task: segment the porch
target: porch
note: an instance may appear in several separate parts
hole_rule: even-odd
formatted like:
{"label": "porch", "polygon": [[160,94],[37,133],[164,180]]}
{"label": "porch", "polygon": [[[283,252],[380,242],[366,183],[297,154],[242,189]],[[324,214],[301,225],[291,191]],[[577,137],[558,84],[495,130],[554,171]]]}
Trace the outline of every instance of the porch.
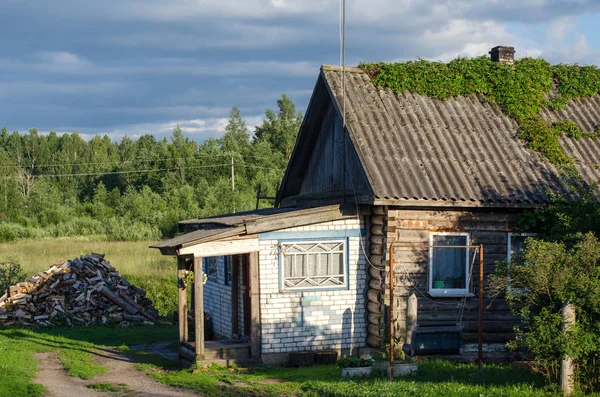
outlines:
{"label": "porch", "polygon": [[[294,291],[282,293],[278,285],[279,275],[277,251],[279,238],[311,239],[318,238],[336,238],[345,248],[337,255],[349,255],[349,238],[352,242],[353,267],[359,259],[358,240],[361,235],[360,222],[357,218],[356,207],[344,208],[337,205],[315,208],[288,208],[263,210],[181,222],[180,231],[188,233],[152,246],[161,250],[162,255],[176,255],[178,260],[179,356],[186,363],[236,363],[248,364],[266,362],[282,358],[288,349],[271,345],[274,338],[282,338],[276,326],[294,327],[297,322],[305,338],[294,348],[301,349],[343,342],[333,334],[347,332],[346,340],[363,341],[363,329],[352,334],[350,322],[342,323],[352,312],[340,313],[327,311],[335,320],[336,332],[324,333],[329,326],[322,318],[316,303],[328,301],[333,293],[325,289],[306,299],[315,302],[299,311],[295,308],[302,306],[303,294]],[[248,341],[243,343],[225,343],[206,341],[204,326],[206,309],[220,314],[229,311],[218,320],[221,331],[227,323],[230,339],[239,340],[241,335]],[[224,280],[230,281],[219,305],[211,305],[210,299],[219,294],[210,280],[203,285],[203,273],[211,273],[203,262],[207,259],[229,257],[229,266],[224,278],[222,260],[218,263],[217,282],[222,289]],[[359,317],[363,308],[362,298],[354,280],[348,285],[349,269],[345,266],[343,276],[347,285],[344,289],[349,303],[356,304]],[[290,304],[284,309],[269,304],[268,297],[275,294],[274,299],[286,299]],[[261,281],[260,271],[265,271],[263,276],[265,307],[260,307]],[[259,250],[265,259],[259,271]],[[266,343],[267,351],[263,352],[262,337],[271,341]],[[264,325],[261,318],[261,309],[266,311]],[[319,223],[309,231],[305,226]],[[188,278],[193,270],[193,282]]]}
{"label": "porch", "polygon": [[[209,250],[207,244],[199,247],[207,252],[213,252],[215,256],[209,257],[178,255],[178,287],[179,355],[180,359],[187,364],[198,363],[208,364],[210,363],[247,365],[260,364],[260,333],[258,267],[258,252],[236,253],[243,249],[245,243],[230,244],[228,249]],[[204,258],[212,258],[230,256],[231,278],[230,283],[230,298],[227,302],[230,306],[229,335],[225,335],[221,332],[216,332],[217,340],[205,340],[205,301],[214,297],[205,291],[203,262]],[[194,280],[191,284],[186,283],[186,273],[193,270]],[[247,281],[243,286],[240,280],[244,274]],[[232,337],[242,335],[243,339]],[[191,292],[191,300],[187,295]],[[192,306],[188,309],[188,301]],[[212,316],[219,314],[212,312]],[[241,308],[239,302],[243,302]]]}

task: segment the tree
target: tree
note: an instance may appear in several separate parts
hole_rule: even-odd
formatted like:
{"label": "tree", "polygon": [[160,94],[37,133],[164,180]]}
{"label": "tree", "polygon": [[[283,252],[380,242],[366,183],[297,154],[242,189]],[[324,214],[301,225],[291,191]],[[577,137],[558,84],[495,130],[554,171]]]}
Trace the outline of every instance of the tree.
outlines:
{"label": "tree", "polygon": [[[522,257],[523,264],[511,263],[498,263],[496,274],[489,279],[489,288],[495,293],[504,294],[513,312],[522,317],[523,323],[510,347],[525,347],[532,353],[537,364],[552,379],[557,378],[560,367],[560,360],[566,355],[574,359],[577,369],[575,373],[576,380],[582,389],[590,391],[600,390],[597,365],[600,360],[600,274],[600,241],[598,237],[600,217],[600,202],[593,198],[593,188],[580,191],[578,200],[569,200],[565,197],[556,197],[552,204],[521,216],[520,223],[540,233],[534,238],[528,238]],[[576,307],[576,324],[567,337],[562,326],[561,309],[568,302]]]}
{"label": "tree", "polygon": [[278,108],[277,112],[270,109],[266,110],[265,115],[266,119],[264,120],[262,126],[256,127],[255,140],[259,142],[264,141],[269,142],[275,151],[283,154],[287,162],[290,157],[295,144],[296,138],[302,123],[302,113],[296,111],[295,103],[284,93],[281,98],[277,102]]}
{"label": "tree", "polygon": [[247,153],[249,146],[249,134],[247,133],[246,124],[242,118],[240,110],[235,105],[230,112],[229,122],[226,127],[226,131],[219,141],[222,148],[223,152],[234,154],[243,154]]}

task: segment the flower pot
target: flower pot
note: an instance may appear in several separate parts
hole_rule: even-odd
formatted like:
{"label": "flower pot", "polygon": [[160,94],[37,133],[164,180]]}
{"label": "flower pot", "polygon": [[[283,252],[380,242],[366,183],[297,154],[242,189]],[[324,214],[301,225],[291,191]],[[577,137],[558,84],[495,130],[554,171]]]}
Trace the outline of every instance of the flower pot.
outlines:
{"label": "flower pot", "polygon": [[345,368],[341,368],[341,376],[344,378],[354,378],[370,376],[372,373],[372,369],[374,369],[371,366],[367,367]]}
{"label": "flower pot", "polygon": [[[402,361],[394,361],[394,377],[408,376],[412,375],[416,375],[418,371],[418,362],[414,361]],[[391,373],[391,370],[389,361],[377,361],[374,366],[377,371],[384,373],[389,377]]]}
{"label": "flower pot", "polygon": [[436,280],[434,281],[433,282],[433,289],[443,289],[445,284],[446,283],[442,280]]}

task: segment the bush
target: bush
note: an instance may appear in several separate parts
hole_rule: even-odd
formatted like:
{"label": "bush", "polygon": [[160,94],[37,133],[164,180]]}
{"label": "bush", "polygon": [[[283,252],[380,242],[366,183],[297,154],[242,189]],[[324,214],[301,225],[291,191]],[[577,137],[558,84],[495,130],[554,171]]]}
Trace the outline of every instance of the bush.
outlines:
{"label": "bush", "polygon": [[153,303],[154,307],[158,310],[160,316],[170,319],[178,307],[178,290],[176,277],[149,277],[127,276],[122,276],[127,280],[138,287],[146,290],[147,296]]}
{"label": "bush", "polygon": [[9,287],[21,281],[26,277],[19,263],[12,259],[9,259],[4,261],[0,261],[0,295],[3,295],[7,291]]}
{"label": "bush", "polygon": [[[587,391],[600,391],[600,381],[597,376],[600,371],[600,273],[600,241],[592,232],[578,236],[573,245],[573,237],[569,236],[569,245],[561,241],[545,241],[541,239],[528,239],[526,249],[523,254],[524,265],[499,266],[497,276],[491,280],[492,284],[501,284],[501,280],[506,280],[509,273],[511,287],[505,294],[513,312],[520,315],[525,325],[517,331],[517,338],[510,346],[514,348],[522,346],[528,348],[534,356],[536,362],[549,378],[555,379],[559,376],[560,360],[567,355],[574,359],[577,367],[575,377],[581,389]],[[576,305],[576,326],[567,334],[562,330],[561,310],[566,302]]]}
{"label": "bush", "polygon": [[30,226],[25,226],[15,223],[0,223],[0,242],[14,241],[19,239],[34,238],[42,237],[46,236],[47,232],[42,229],[36,227]]}
{"label": "bush", "polygon": [[106,233],[109,239],[119,241],[159,240],[161,238],[161,234],[158,228],[138,221],[131,222],[124,218],[112,218],[106,221]]}
{"label": "bush", "polygon": [[106,228],[103,222],[87,217],[77,217],[50,227],[53,237],[68,237],[89,236],[106,235]]}

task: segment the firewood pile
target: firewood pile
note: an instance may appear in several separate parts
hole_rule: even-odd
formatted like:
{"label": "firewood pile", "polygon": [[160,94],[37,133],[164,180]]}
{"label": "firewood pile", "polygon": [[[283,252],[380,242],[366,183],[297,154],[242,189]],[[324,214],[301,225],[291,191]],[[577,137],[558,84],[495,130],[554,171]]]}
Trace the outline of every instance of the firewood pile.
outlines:
{"label": "firewood pile", "polygon": [[122,326],[132,323],[152,324],[157,320],[158,314],[152,303],[146,296],[146,291],[135,286],[119,276],[119,274],[101,254],[90,254],[53,266],[47,270],[39,273],[28,280],[9,287],[9,292],[0,298],[0,325],[38,325],[63,324],[84,326],[101,323],[117,323]]}

